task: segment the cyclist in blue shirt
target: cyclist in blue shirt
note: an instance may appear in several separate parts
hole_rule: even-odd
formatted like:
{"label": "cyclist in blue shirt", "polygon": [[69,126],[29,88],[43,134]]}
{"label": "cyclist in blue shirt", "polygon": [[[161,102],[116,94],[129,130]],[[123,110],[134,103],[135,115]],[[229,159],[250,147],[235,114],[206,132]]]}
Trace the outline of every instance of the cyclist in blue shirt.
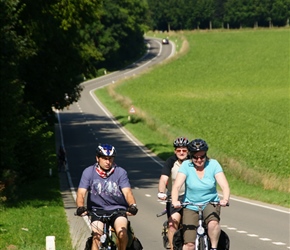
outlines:
{"label": "cyclist in blue shirt", "polygon": [[[178,193],[183,184],[185,183],[185,191],[184,202],[201,203],[220,201],[220,206],[209,205],[204,208],[204,217],[208,228],[208,232],[211,242],[211,249],[217,249],[218,242],[221,231],[219,222],[220,220],[220,207],[221,206],[226,206],[229,201],[230,193],[229,185],[222,168],[218,161],[214,159],[210,159],[207,155],[208,147],[207,143],[201,139],[195,139],[188,144],[188,148],[191,159],[184,161],[179,169],[172,191],[172,205],[177,208],[180,207],[180,202],[178,199]],[[183,236],[185,245],[187,250],[195,250],[196,227],[198,226],[198,208],[193,206],[187,206],[183,210],[183,225],[186,225]],[[222,188],[222,199],[219,198],[216,187],[217,183]],[[192,227],[188,225],[194,225]]]}

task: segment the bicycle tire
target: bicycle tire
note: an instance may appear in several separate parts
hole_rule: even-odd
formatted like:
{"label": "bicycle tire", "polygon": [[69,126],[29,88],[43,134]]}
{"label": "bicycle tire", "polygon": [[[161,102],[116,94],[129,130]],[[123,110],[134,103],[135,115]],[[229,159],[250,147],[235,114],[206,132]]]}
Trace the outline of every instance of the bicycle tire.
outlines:
{"label": "bicycle tire", "polygon": [[209,239],[207,235],[204,236],[199,238],[199,244],[198,242],[199,246],[198,244],[198,250],[209,250],[210,248],[210,243]]}
{"label": "bicycle tire", "polygon": [[199,239],[198,246],[198,250],[206,250],[205,246],[204,237],[200,237]]}

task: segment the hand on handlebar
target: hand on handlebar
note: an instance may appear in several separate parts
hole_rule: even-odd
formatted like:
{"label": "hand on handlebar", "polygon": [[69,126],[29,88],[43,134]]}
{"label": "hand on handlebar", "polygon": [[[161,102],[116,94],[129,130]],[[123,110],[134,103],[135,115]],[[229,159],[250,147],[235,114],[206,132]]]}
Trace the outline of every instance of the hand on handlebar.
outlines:
{"label": "hand on handlebar", "polygon": [[229,206],[228,200],[226,200],[222,199],[221,201],[220,199],[219,205],[223,207],[228,206]]}
{"label": "hand on handlebar", "polygon": [[172,201],[172,207],[176,208],[180,208],[181,206],[181,205],[180,201],[175,201],[177,202]]}
{"label": "hand on handlebar", "polygon": [[162,200],[166,200],[167,199],[167,195],[165,193],[159,192],[157,195],[158,199]]}
{"label": "hand on handlebar", "polygon": [[138,211],[137,205],[135,204],[131,204],[133,205],[130,205],[128,209],[127,208],[127,212],[130,213],[127,215],[136,215]]}
{"label": "hand on handlebar", "polygon": [[86,207],[82,206],[80,207],[78,207],[75,214],[78,216],[83,216],[87,215],[87,211],[88,212]]}

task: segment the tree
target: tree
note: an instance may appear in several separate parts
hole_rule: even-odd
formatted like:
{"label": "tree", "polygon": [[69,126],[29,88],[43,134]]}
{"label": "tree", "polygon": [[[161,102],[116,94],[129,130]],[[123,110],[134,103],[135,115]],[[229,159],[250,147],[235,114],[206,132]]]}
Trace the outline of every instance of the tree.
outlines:
{"label": "tree", "polygon": [[214,17],[215,9],[215,5],[214,0],[197,0],[196,8],[197,6],[196,14],[198,22],[199,23],[198,28],[202,27],[203,28],[212,28],[212,24],[211,24]]}
{"label": "tree", "polygon": [[21,6],[18,0],[8,0],[0,2],[0,6],[1,10],[0,15],[1,22],[0,23],[0,37],[1,35],[0,44],[1,48],[0,71],[0,76],[1,80],[0,85],[1,104],[0,123],[1,135],[0,139],[1,143],[1,176],[4,170],[19,163],[14,156],[14,149],[20,134],[19,127],[22,121],[19,116],[23,100],[23,89],[24,83],[19,78],[18,65],[21,59],[33,53],[33,51],[29,49],[28,42],[29,44],[29,37],[24,37],[20,35],[15,31],[15,27],[20,24],[18,18],[21,11]]}
{"label": "tree", "polygon": [[[1,157],[0,180],[0,201],[13,196],[15,188],[20,181],[27,180],[28,175],[22,174],[25,171],[29,171],[29,178],[33,177],[35,173],[44,173],[42,170],[44,166],[41,161],[46,161],[48,155],[44,149],[45,141],[44,137],[48,138],[47,129],[47,125],[35,115],[38,111],[33,108],[27,103],[24,102],[24,89],[25,83],[20,77],[19,70],[21,61],[34,55],[35,51],[32,45],[33,43],[28,33],[18,31],[26,29],[20,17],[24,7],[18,0],[6,0],[0,2],[1,13],[0,14],[1,53],[0,66],[0,73],[1,81],[0,85],[1,111],[0,115],[1,143],[0,151]],[[35,149],[41,150],[38,154],[32,154]]]}
{"label": "tree", "polygon": [[103,28],[99,33],[95,34],[94,39],[96,47],[98,47],[105,59],[101,61],[95,61],[94,65],[99,68],[106,68],[110,70],[125,66],[125,64],[137,58],[139,58],[144,51],[144,33],[149,28],[145,25],[148,8],[146,1],[130,0],[115,1],[111,0],[104,1],[103,10],[103,15],[101,19],[101,23]]}
{"label": "tree", "polygon": [[100,22],[101,14],[101,4],[96,1],[77,0],[68,2],[64,0],[58,1],[36,1],[22,0],[25,6],[20,18],[26,23],[27,30],[31,35],[35,45],[36,51],[35,55],[22,61],[21,66],[21,78],[26,82],[25,89],[25,101],[31,102],[34,107],[38,109],[43,113],[51,112],[51,107],[53,103],[58,102],[62,107],[65,105],[64,94],[69,93],[72,102],[77,100],[80,95],[81,88],[78,86],[84,77],[88,77],[95,74],[96,70],[90,64],[90,60],[102,60],[103,56],[94,43],[93,37],[102,27]]}
{"label": "tree", "polygon": [[271,14],[273,23],[280,26],[288,25],[289,27],[290,9],[290,0],[274,0],[272,3]]}

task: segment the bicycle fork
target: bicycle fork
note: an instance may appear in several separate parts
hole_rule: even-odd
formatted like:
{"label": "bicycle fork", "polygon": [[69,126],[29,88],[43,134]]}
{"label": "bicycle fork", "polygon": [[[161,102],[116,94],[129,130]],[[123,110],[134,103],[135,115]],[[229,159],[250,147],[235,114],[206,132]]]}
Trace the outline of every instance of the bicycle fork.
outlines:
{"label": "bicycle fork", "polygon": [[110,238],[111,240],[112,234],[112,233],[110,229],[110,226],[106,225],[108,224],[106,223],[104,224],[103,233],[100,238],[100,244],[99,249],[104,250],[102,249],[107,250],[111,250],[112,248]]}
{"label": "bicycle fork", "polygon": [[209,250],[208,238],[205,227],[203,225],[203,219],[201,214],[199,212],[199,224],[196,231],[197,232],[197,236],[195,242],[195,250]]}

